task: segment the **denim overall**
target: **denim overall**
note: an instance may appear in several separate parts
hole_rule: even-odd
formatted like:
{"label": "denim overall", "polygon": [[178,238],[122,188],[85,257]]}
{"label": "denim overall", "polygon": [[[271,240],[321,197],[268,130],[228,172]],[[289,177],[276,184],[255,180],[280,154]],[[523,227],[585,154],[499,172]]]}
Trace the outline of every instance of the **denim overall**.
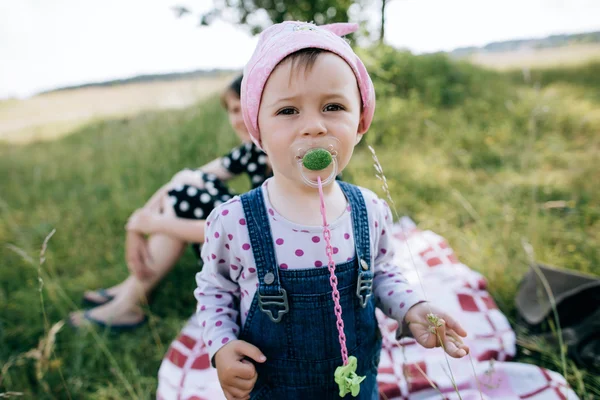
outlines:
{"label": "denim overall", "polygon": [[[334,380],[334,371],[343,364],[337,329],[328,267],[316,268],[312,265],[303,270],[282,270],[278,268],[269,222],[261,187],[241,196],[257,270],[259,284],[239,339],[244,340],[257,346],[267,357],[266,363],[256,363],[258,379],[251,394],[251,399],[321,400],[340,399],[338,386]],[[356,256],[351,261],[335,266],[348,354],[358,358],[357,374],[366,378],[361,384],[360,394],[354,399],[369,400],[378,399],[376,378],[381,348],[381,337],[375,315],[375,302],[372,293],[373,274],[371,264],[369,229],[366,206],[362,195],[357,187],[343,182],[338,182],[352,207],[352,219]],[[344,399],[353,399],[350,393]]]}

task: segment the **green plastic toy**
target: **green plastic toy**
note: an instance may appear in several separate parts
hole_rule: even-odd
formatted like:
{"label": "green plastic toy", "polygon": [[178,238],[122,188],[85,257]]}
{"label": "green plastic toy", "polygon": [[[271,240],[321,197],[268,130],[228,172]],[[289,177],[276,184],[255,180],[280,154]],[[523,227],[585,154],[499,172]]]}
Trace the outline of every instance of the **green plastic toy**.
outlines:
{"label": "green plastic toy", "polygon": [[335,378],[335,382],[339,385],[339,393],[340,397],[345,397],[346,394],[350,393],[354,398],[360,393],[360,383],[366,378],[363,376],[359,376],[356,374],[357,360],[355,356],[350,356],[348,359],[348,364],[337,368],[334,374]]}

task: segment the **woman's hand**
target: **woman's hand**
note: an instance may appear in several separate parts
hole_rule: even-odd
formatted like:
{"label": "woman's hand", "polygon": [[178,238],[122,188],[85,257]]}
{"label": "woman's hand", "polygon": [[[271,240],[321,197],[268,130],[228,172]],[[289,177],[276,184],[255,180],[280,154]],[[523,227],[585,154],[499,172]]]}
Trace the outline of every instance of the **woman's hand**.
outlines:
{"label": "woman's hand", "polygon": [[457,358],[463,357],[469,353],[469,348],[462,341],[461,337],[466,337],[467,333],[457,321],[445,312],[432,306],[428,303],[418,303],[409,309],[405,317],[405,319],[415,340],[425,348],[430,348],[442,346],[446,353],[452,357]]}
{"label": "woman's hand", "polygon": [[254,366],[246,357],[260,363],[265,362],[266,358],[257,347],[247,342],[240,340],[234,340],[219,349],[215,354],[214,359],[218,374],[219,381],[227,400],[245,400],[250,398],[250,393],[254,387],[258,376]]}
{"label": "woman's hand", "polygon": [[131,215],[126,225],[126,230],[137,232],[141,234],[150,235],[160,232],[161,226],[163,222],[163,215],[158,210],[145,207],[137,210]]}
{"label": "woman's hand", "polygon": [[134,231],[127,231],[126,234],[125,250],[126,256],[126,260],[129,271],[139,279],[143,280],[149,277],[153,274],[153,271],[149,265],[151,262],[151,257],[147,245],[147,241],[142,234]]}

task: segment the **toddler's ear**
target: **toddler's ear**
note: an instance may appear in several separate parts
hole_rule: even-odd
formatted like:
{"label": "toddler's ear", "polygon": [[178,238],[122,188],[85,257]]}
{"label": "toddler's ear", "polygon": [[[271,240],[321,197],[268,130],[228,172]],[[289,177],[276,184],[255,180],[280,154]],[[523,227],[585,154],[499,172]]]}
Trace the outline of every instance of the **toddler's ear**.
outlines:
{"label": "toddler's ear", "polygon": [[362,138],[364,134],[362,133],[358,133],[355,141],[355,146],[359,144],[362,139]]}
{"label": "toddler's ear", "polygon": [[357,135],[362,136],[362,134],[366,133],[364,119],[364,117],[365,116],[361,115],[357,131]]}

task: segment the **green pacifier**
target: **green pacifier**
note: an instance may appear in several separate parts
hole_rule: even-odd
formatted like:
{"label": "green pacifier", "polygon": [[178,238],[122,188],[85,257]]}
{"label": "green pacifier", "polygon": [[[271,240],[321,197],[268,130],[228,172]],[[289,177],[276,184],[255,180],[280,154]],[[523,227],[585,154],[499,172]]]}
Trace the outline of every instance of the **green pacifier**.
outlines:
{"label": "green pacifier", "polygon": [[330,165],[333,160],[332,154],[326,150],[322,148],[316,148],[308,151],[302,159],[302,163],[305,168],[312,171],[317,171],[322,170],[326,168]]}
{"label": "green pacifier", "polygon": [[[327,185],[335,180],[336,175],[338,174],[337,155],[337,149],[339,145],[339,140],[330,136],[319,138],[314,138],[294,144],[297,164],[303,180],[306,184],[314,188],[318,188],[318,182],[315,172],[320,176],[323,186]],[[322,170],[323,174],[318,173]]]}

